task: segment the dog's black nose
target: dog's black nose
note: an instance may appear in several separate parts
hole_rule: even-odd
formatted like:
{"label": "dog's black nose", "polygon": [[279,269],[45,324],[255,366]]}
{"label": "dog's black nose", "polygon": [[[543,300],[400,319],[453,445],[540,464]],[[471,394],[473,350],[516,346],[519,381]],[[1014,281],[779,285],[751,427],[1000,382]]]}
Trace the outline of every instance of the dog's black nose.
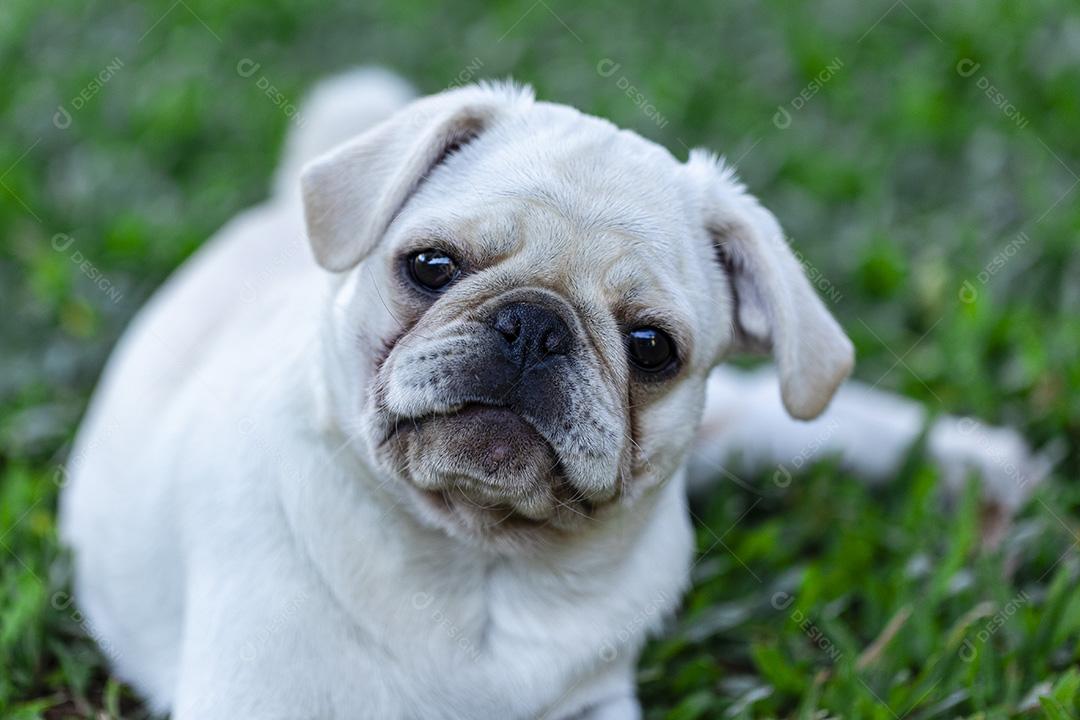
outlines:
{"label": "dog's black nose", "polygon": [[508,304],[499,309],[491,318],[491,325],[505,341],[503,349],[505,355],[522,368],[536,365],[549,357],[568,354],[572,344],[571,334],[565,322],[554,312],[537,304],[517,302]]}

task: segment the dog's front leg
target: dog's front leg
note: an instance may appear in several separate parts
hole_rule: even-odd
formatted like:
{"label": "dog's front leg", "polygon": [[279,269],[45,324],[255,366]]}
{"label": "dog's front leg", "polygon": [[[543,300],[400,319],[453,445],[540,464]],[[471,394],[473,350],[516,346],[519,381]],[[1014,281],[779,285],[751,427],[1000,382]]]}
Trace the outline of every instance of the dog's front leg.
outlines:
{"label": "dog's front leg", "polygon": [[366,650],[357,631],[346,623],[337,604],[312,577],[307,564],[287,550],[260,555],[256,549],[262,541],[272,546],[271,538],[264,537],[244,545],[251,557],[230,556],[226,547],[216,551],[219,565],[210,568],[206,555],[192,559],[185,599],[185,616],[180,663],[172,705],[172,720],[326,720],[330,718],[404,718],[401,701],[381,683],[383,663]]}
{"label": "dog's front leg", "polygon": [[642,713],[636,694],[636,656],[625,655],[602,667],[594,674],[579,681],[571,688],[552,706],[538,716],[542,720],[640,720]]}

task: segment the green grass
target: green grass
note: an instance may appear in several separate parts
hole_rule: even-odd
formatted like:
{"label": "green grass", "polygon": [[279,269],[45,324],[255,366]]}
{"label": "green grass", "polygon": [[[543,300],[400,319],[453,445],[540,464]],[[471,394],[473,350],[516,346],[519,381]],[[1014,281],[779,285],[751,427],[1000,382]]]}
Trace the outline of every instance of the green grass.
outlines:
{"label": "green grass", "polygon": [[[542,98],[569,103],[650,136],[684,158],[687,146],[707,146],[735,158],[747,183],[779,215],[797,248],[836,292],[830,305],[858,346],[860,379],[918,398],[934,412],[968,413],[1017,427],[1038,446],[1054,441],[1066,450],[1063,461],[996,551],[980,549],[978,505],[973,494],[946,512],[935,500],[935,474],[917,450],[896,483],[873,491],[825,463],[778,489],[765,472],[745,489],[726,482],[695,508],[701,554],[684,610],[642,660],[640,685],[649,718],[778,717],[911,718],[1080,716],[1080,596],[1077,591],[1080,451],[1080,185],[1080,7],[1064,0],[867,3],[845,0],[816,3],[508,2],[281,2],[4,0],[0,19],[0,329],[0,717],[144,717],[130,691],[113,681],[69,598],[52,515],[70,440],[108,350],[143,299],[234,212],[263,198],[288,121],[286,110],[316,78],[354,64],[377,61],[398,69],[430,93],[470,73],[530,81]],[[261,76],[281,91],[280,104],[259,89]],[[261,64],[253,77],[236,72],[246,58]],[[70,125],[53,124],[59,105],[68,109]],[[772,121],[782,106],[791,118],[783,130]]]}

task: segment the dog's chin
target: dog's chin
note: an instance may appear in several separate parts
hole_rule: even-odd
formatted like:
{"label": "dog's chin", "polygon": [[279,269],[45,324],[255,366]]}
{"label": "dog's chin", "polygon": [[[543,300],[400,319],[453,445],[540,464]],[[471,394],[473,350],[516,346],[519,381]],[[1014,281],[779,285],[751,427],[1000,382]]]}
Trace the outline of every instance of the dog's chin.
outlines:
{"label": "dog's chin", "polygon": [[458,411],[399,421],[384,447],[419,518],[453,536],[491,546],[531,545],[573,532],[591,517],[594,507],[578,498],[564,474],[554,449],[527,421],[508,409],[467,404]]}

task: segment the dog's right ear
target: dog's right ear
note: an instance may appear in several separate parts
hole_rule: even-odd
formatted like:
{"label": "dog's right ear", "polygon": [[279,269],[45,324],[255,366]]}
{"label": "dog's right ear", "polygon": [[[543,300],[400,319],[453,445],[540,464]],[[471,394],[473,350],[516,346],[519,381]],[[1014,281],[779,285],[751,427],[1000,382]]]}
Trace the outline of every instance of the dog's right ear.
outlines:
{"label": "dog's right ear", "polygon": [[771,353],[779,371],[782,400],[791,417],[808,420],[821,415],[839,386],[852,370],[854,359],[853,345],[817,295],[802,266],[788,246],[776,218],[747,193],[730,168],[708,152],[692,150],[687,166],[702,189],[702,211],[719,263],[728,276],[733,308],[734,345],[730,349]]}
{"label": "dog's right ear", "polygon": [[338,272],[353,268],[375,247],[397,213],[429,173],[451,153],[478,137],[517,102],[531,102],[531,93],[510,87],[470,86],[415,101],[380,124],[308,164],[301,173],[301,188],[308,236],[317,262],[325,269]]}

